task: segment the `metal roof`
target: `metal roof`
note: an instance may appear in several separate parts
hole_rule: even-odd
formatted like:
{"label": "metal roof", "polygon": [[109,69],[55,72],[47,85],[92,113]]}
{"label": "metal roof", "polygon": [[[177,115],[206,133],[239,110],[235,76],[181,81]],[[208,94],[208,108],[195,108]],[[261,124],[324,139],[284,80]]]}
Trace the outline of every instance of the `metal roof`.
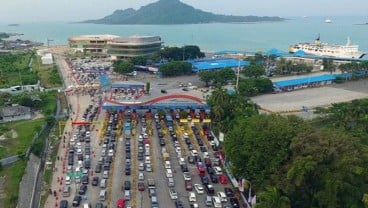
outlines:
{"label": "metal roof", "polygon": [[251,64],[247,61],[240,60],[234,59],[227,59],[221,58],[223,59],[207,59],[193,60],[187,61],[192,64],[193,68],[192,70],[195,72],[201,71],[204,70],[211,70],[224,68],[229,67],[231,68],[241,66],[241,67],[248,66]]}
{"label": "metal roof", "polygon": [[336,75],[332,75],[326,74],[327,75],[314,76],[302,78],[297,79],[285,80],[272,83],[277,87],[286,87],[298,85],[307,84],[316,82],[327,81],[332,81],[336,79]]}

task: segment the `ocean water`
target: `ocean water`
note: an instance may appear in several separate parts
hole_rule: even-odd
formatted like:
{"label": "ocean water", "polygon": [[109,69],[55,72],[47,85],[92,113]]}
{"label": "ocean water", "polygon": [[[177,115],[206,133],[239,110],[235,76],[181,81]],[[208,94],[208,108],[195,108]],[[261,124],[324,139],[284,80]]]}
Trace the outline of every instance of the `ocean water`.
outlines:
{"label": "ocean water", "polygon": [[280,50],[287,51],[289,45],[301,42],[311,42],[320,35],[322,42],[338,44],[345,44],[348,36],[354,44],[358,44],[361,51],[368,52],[368,28],[368,17],[329,17],[333,22],[329,24],[324,23],[325,17],[295,17],[283,22],[263,23],[235,24],[225,24],[221,23],[205,24],[171,25],[109,25],[87,24],[77,24],[62,22],[45,22],[19,23],[19,26],[7,26],[11,23],[0,23],[0,32],[10,32],[21,33],[25,35],[16,38],[35,40],[47,44],[47,39],[53,40],[50,45],[66,45],[68,37],[89,34],[111,34],[124,36],[135,35],[160,35],[167,46],[198,45],[202,50],[209,51],[231,50],[252,51],[268,51],[269,49],[276,48]]}

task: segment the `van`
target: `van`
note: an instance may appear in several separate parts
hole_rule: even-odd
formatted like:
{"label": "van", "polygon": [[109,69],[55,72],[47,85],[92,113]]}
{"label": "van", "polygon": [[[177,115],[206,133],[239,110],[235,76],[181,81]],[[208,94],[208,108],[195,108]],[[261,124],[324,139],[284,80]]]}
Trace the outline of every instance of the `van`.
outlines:
{"label": "van", "polygon": [[213,204],[215,208],[221,208],[222,207],[220,198],[216,196],[213,196],[212,198]]}
{"label": "van", "polygon": [[168,186],[170,187],[174,187],[175,186],[174,179],[172,178],[168,178]]}
{"label": "van", "polygon": [[101,179],[100,184],[100,188],[106,188],[107,183],[107,179]]}
{"label": "van", "polygon": [[208,206],[212,206],[212,197],[208,195],[206,195],[205,200],[205,205]]}
{"label": "van", "polygon": [[106,190],[101,190],[99,196],[99,200],[101,201],[105,201],[106,200],[106,196],[107,194]]}

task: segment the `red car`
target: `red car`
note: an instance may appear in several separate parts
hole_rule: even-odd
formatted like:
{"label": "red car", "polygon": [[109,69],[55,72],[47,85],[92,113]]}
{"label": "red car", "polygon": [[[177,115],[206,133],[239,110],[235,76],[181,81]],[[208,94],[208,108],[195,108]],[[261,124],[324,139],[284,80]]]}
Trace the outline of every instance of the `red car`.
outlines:
{"label": "red car", "polygon": [[116,207],[119,208],[125,208],[125,203],[124,199],[120,198],[119,200],[118,198],[117,205]]}
{"label": "red car", "polygon": [[140,191],[144,191],[145,189],[145,187],[144,182],[138,182],[138,190]]}
{"label": "red car", "polygon": [[228,182],[228,178],[224,175],[222,175],[218,178],[220,179],[220,183],[223,184],[227,184]]}

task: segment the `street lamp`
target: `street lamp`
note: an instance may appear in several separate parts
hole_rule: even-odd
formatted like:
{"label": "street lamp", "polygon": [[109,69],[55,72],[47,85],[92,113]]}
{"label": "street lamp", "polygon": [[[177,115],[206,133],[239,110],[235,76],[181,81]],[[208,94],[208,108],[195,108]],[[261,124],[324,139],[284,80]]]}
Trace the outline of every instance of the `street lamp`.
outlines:
{"label": "street lamp", "polygon": [[240,58],[241,60],[240,55],[239,53],[238,64],[237,70],[236,85],[236,90],[240,90],[238,88],[239,81],[240,71]]}

